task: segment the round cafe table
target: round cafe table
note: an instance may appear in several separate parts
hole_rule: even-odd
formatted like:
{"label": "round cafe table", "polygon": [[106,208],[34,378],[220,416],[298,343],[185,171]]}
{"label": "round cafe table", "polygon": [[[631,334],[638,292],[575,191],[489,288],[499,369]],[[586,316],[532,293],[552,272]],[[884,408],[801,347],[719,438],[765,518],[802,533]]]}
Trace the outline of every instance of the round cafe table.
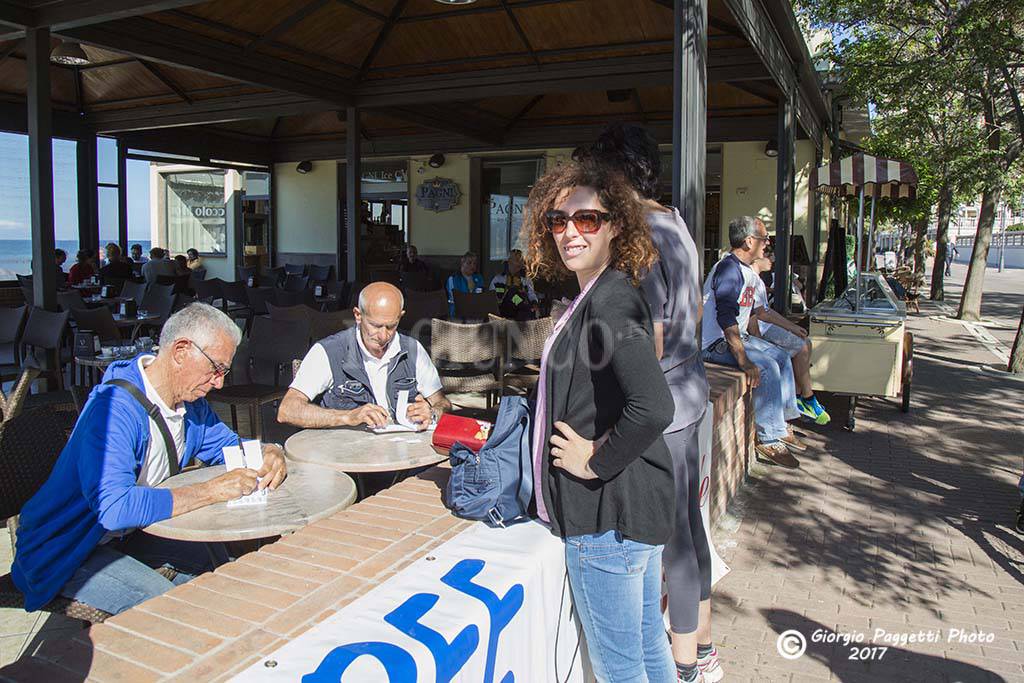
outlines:
{"label": "round cafe table", "polygon": [[327,429],[306,429],[291,436],[284,444],[285,453],[289,461],[313,464],[327,467],[337,471],[355,474],[362,495],[364,487],[360,475],[365,473],[386,472],[396,472],[395,480],[404,471],[439,463],[448,459],[447,455],[437,453],[431,446],[432,431],[376,433],[364,427],[346,427]]}
{"label": "round cafe table", "polygon": [[[226,542],[251,540],[289,534],[351,505],[356,499],[356,487],[351,477],[341,472],[304,463],[288,462],[288,477],[277,489],[269,493],[266,504],[259,505],[228,507],[226,502],[217,503],[150,525],[143,530],[147,533],[169,539],[202,542]],[[208,481],[226,472],[223,464],[183,472],[162,482],[157,488],[174,488]]]}

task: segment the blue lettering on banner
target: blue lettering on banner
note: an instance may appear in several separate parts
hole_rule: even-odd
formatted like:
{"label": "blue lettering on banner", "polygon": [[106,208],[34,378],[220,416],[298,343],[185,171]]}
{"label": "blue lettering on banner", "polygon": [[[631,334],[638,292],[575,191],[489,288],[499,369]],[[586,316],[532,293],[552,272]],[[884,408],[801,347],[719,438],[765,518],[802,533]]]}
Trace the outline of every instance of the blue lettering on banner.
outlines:
{"label": "blue lettering on banner", "polygon": [[342,675],[352,662],[364,655],[375,657],[384,667],[390,683],[415,683],[417,676],[417,669],[414,658],[400,647],[389,643],[377,642],[363,642],[350,644],[334,648],[323,660],[315,672],[302,676],[302,683],[339,683]]}
{"label": "blue lettering on banner", "polygon": [[[479,628],[473,624],[467,625],[449,644],[440,633],[420,623],[420,619],[436,605],[440,598],[437,594],[417,593],[406,600],[397,608],[384,617],[384,621],[426,646],[435,662],[437,683],[449,683],[479,647]],[[485,669],[482,683],[493,683],[498,641],[501,633],[523,606],[525,589],[522,584],[514,584],[503,597],[472,581],[484,568],[486,562],[476,559],[459,561],[440,581],[446,585],[481,602],[487,609],[490,620]],[[380,662],[387,674],[389,683],[414,683],[417,678],[417,668],[413,657],[404,649],[394,644],[376,641],[346,644],[332,649],[313,673],[304,675],[301,683],[339,683],[343,674],[356,659],[362,656],[372,656]],[[510,670],[502,678],[500,683],[514,683],[514,674]]]}

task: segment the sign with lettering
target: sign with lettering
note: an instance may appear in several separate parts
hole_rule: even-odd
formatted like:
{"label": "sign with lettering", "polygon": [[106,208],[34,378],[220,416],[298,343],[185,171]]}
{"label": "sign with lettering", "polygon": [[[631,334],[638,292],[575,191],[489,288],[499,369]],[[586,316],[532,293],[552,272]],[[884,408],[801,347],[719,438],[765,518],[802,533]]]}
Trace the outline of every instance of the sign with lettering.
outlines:
{"label": "sign with lettering", "polygon": [[416,201],[422,207],[437,212],[446,211],[451,209],[458,204],[461,194],[459,187],[452,179],[436,177],[425,181],[416,189]]}
{"label": "sign with lettering", "polygon": [[301,681],[305,683],[409,683],[565,681],[585,681],[581,628],[570,608],[570,592],[566,576],[563,545],[545,526],[533,522],[495,529],[476,524],[305,633],[260,660],[232,680],[242,682]]}

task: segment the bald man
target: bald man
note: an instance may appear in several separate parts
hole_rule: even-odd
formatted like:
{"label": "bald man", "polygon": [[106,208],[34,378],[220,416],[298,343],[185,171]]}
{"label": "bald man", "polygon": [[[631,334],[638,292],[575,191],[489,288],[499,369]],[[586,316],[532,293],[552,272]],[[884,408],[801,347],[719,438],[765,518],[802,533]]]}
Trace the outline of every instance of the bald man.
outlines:
{"label": "bald man", "polygon": [[356,326],[323,339],[309,350],[279,407],[277,421],[305,428],[321,428],[366,425],[370,427],[382,427],[396,420],[395,412],[399,391],[409,391],[408,418],[422,430],[452,407],[444,395],[438,373],[429,356],[418,341],[396,331],[404,311],[404,300],[400,290],[387,282],[377,282],[366,286],[360,293],[357,307],[353,310]]}

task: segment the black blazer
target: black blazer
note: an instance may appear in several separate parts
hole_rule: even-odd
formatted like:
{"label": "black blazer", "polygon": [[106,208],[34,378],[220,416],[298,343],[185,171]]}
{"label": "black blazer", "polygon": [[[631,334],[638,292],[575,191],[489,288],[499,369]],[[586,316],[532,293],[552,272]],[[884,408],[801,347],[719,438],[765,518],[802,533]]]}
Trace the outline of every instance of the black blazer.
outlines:
{"label": "black blazer", "polygon": [[[656,545],[667,542],[674,520],[674,486],[671,456],[661,435],[673,417],[673,400],[654,351],[650,310],[640,291],[619,271],[609,268],[603,272],[560,333],[549,354],[546,371],[546,420],[533,428],[544,430],[542,475],[537,495],[543,495],[555,533],[563,537],[600,533],[615,529],[631,540]],[[555,421],[564,421],[583,437],[593,440],[610,431],[610,437],[596,452],[590,464],[599,479],[583,481],[551,465],[549,441]]]}

